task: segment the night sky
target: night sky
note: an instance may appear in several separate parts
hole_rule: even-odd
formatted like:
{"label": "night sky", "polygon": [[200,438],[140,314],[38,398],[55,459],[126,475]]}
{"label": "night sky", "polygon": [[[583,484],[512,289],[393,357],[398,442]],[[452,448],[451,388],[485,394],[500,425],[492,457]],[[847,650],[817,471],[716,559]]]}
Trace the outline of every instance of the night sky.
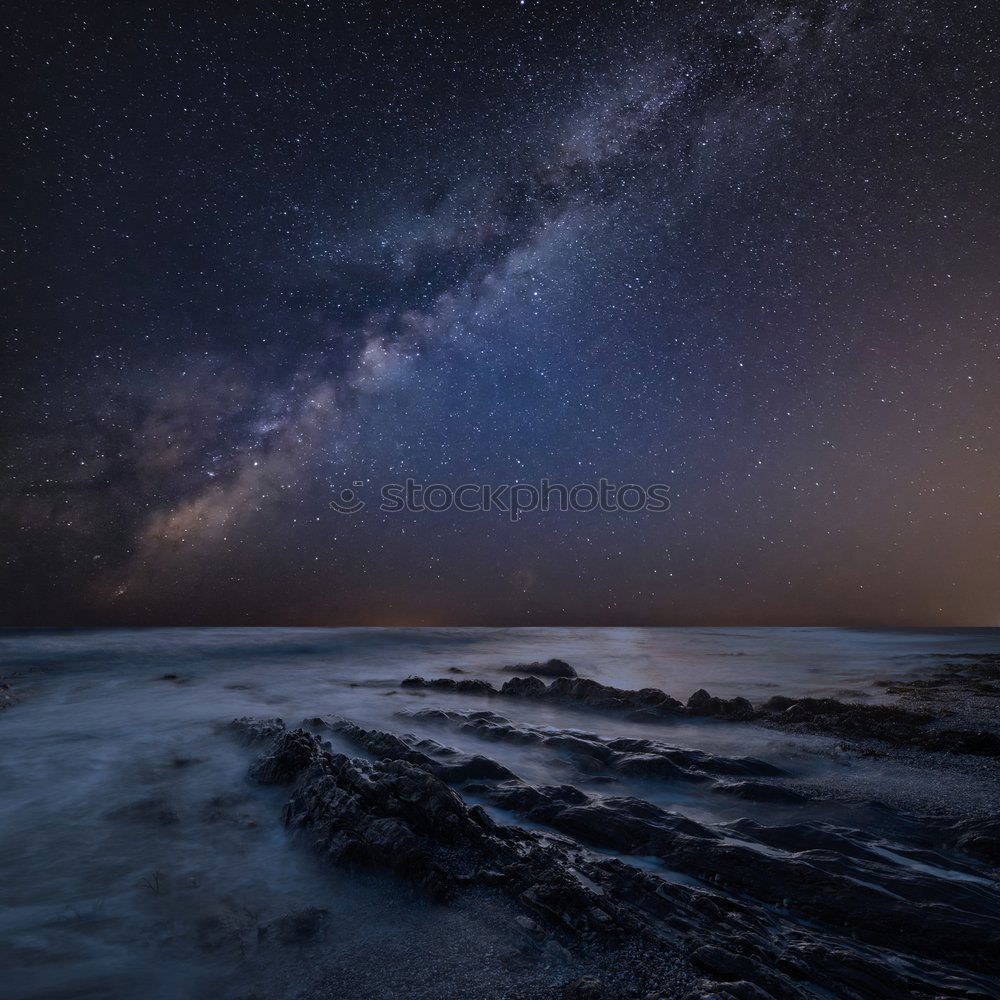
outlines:
{"label": "night sky", "polygon": [[[2,616],[4,624],[1000,624],[1000,33],[992,3],[652,3],[615,6],[524,0],[434,4],[5,4],[4,364],[0,372]],[[669,512],[530,512],[514,523],[499,513],[336,513],[330,498],[356,481],[365,500],[409,476],[423,483],[597,481],[670,484]]]}

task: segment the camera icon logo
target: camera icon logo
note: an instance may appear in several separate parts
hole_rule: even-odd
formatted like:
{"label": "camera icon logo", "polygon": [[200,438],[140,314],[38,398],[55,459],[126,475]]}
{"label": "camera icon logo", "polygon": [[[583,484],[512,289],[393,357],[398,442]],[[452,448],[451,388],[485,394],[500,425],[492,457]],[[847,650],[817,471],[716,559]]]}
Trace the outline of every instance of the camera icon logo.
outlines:
{"label": "camera icon logo", "polygon": [[[364,509],[366,505],[357,495],[353,488],[343,488],[335,493],[329,504],[330,508],[342,514],[354,514]],[[360,487],[364,484],[360,481],[353,481],[351,487]]]}

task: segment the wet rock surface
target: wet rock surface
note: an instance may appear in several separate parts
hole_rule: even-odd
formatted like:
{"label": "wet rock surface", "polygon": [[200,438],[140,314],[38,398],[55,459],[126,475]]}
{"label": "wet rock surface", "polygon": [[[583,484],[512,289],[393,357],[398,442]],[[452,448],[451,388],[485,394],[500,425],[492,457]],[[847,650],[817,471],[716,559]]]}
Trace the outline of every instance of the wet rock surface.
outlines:
{"label": "wet rock surface", "polygon": [[885,686],[899,700],[892,704],[869,704],[826,698],[774,696],[756,706],[745,697],[719,698],[700,688],[684,703],[657,688],[621,689],[581,677],[559,677],[547,684],[536,676],[519,676],[505,682],[499,689],[486,680],[409,677],[400,683],[405,690],[423,689],[564,704],[623,715],[630,721],[662,723],[681,718],[702,718],[736,722],[752,722],[794,732],[815,733],[843,738],[869,751],[907,749],[1000,758],[1000,657],[991,655],[970,658],[970,662],[944,664],[931,677]]}
{"label": "wet rock surface", "polygon": [[983,729],[973,730],[936,725],[935,714],[925,711],[918,711],[898,705],[872,705],[840,702],[834,699],[803,698],[786,705],[787,699],[772,699],[764,703],[759,713],[747,717],[763,718],[782,728],[835,735],[861,743],[880,743],[888,746],[988,756],[1000,756],[1000,734]]}
{"label": "wet rock surface", "polygon": [[[809,681],[810,664],[761,680],[757,673],[638,669],[614,653],[614,643],[580,647],[608,683],[499,671],[498,665],[559,656],[560,644],[499,646],[491,635],[478,655],[449,632],[431,661],[425,635],[404,643],[366,634],[361,641],[328,640],[321,658],[264,650],[255,669],[246,659],[262,640],[233,641],[226,670],[215,654],[160,655],[157,637],[128,640],[128,662],[104,668],[85,639],[86,669],[35,665],[6,675],[21,703],[2,718],[11,735],[5,760],[4,987],[12,996],[178,996],[338,998],[463,996],[473,1000],[587,997],[996,997],[1000,799],[997,759],[988,752],[1000,718],[997,656],[883,661],[886,684]],[[686,678],[682,702],[643,685],[666,675]],[[398,678],[418,664],[435,682],[401,689]],[[849,657],[889,639],[837,642]],[[771,696],[783,688],[813,692],[814,698]],[[738,693],[755,691],[750,716]],[[366,664],[352,659],[373,642]],[[345,663],[326,662],[332,647]]]}
{"label": "wet rock surface", "polygon": [[466,713],[433,709],[427,709],[401,715],[417,721],[444,724],[486,740],[521,745],[536,745],[556,751],[585,771],[603,770],[626,776],[695,782],[709,782],[719,777],[781,777],[785,772],[773,764],[751,757],[728,757],[675,746],[651,739],[623,738],[605,741],[592,733],[517,725],[502,715],[487,711]]}
{"label": "wet rock surface", "polygon": [[[331,862],[393,872],[440,902],[451,902],[460,894],[499,896],[512,908],[510,918],[547,951],[569,957],[568,948],[582,945],[610,962],[654,931],[634,905],[607,892],[609,877],[598,862],[583,856],[571,842],[496,823],[481,806],[467,804],[456,792],[428,770],[391,754],[402,749],[381,733],[369,733],[339,722],[342,733],[387,756],[374,761],[333,752],[315,734],[302,729],[281,731],[264,740],[270,743],[250,770],[255,780],[270,783],[276,777],[293,787],[282,816],[287,826],[306,835],[316,850]],[[628,950],[630,986],[617,985],[616,996],[643,996],[661,979],[685,981],[677,969],[684,964],[676,950],[652,951],[637,965]],[[249,728],[244,719],[238,728]]]}
{"label": "wet rock surface", "polygon": [[742,697],[737,697],[730,699],[723,699],[711,696],[705,689],[698,689],[688,700],[686,706],[688,713],[692,715],[727,719],[735,721],[744,721],[750,719],[754,716],[754,708],[750,701]]}
{"label": "wet rock surface", "polygon": [[481,680],[454,681],[449,678],[426,679],[412,675],[401,682],[401,686],[410,690],[423,688],[486,695],[495,695],[506,698],[526,698],[579,705],[586,708],[623,713],[633,718],[654,720],[685,713],[685,705],[658,689],[648,688],[636,690],[621,689],[584,678],[558,677],[549,684],[534,676],[512,678],[498,689],[488,682]]}
{"label": "wet rock surface", "polygon": [[[633,795],[597,794],[572,784],[532,785],[499,760],[417,735],[366,729],[345,719],[316,717],[291,730],[278,720],[237,720],[235,732],[259,754],[249,768],[255,782],[289,787],[283,820],[331,862],[390,872],[444,905],[510,906],[510,922],[536,947],[580,970],[556,995],[571,997],[872,997],[991,996],[1000,975],[1000,890],[994,876],[999,832],[996,822],[932,820],[873,810],[896,836],[814,820],[768,825],[747,818],[721,823],[700,822]],[[438,724],[465,736],[557,754],[584,774],[696,784],[736,800],[774,802],[794,808],[809,802],[807,796],[781,784],[784,771],[767,761],[710,754],[647,739],[602,739],[591,733],[520,725],[496,713],[427,708],[406,714],[406,721]],[[585,698],[591,707],[620,711],[642,699],[655,706],[664,703],[651,694],[525,677],[488,690],[512,698]],[[716,704],[707,693],[679,711],[745,714],[741,698]],[[447,691],[464,682],[431,681],[409,685]],[[353,749],[337,753],[334,742]]]}
{"label": "wet rock surface", "polygon": [[576,670],[569,664],[555,657],[543,662],[536,661],[527,663],[508,665],[503,668],[504,672],[516,674],[520,676],[529,675],[554,678],[559,677],[573,678],[577,676]]}

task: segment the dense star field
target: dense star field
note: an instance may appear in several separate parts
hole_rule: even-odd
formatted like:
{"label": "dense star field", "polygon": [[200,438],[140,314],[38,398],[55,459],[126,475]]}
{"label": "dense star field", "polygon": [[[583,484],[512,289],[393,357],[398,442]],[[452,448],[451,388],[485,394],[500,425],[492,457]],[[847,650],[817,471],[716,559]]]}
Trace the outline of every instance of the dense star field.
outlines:
{"label": "dense star field", "polygon": [[[593,624],[672,623],[998,624],[1000,323],[1000,57],[990,3],[692,3],[609,5],[505,1],[485,4],[51,5],[6,4],[2,17],[8,65],[5,362],[2,368],[2,612],[5,623]],[[354,482],[366,501],[407,476],[425,483],[669,483],[669,512],[527,513],[516,524],[498,513],[336,513],[329,500]]]}

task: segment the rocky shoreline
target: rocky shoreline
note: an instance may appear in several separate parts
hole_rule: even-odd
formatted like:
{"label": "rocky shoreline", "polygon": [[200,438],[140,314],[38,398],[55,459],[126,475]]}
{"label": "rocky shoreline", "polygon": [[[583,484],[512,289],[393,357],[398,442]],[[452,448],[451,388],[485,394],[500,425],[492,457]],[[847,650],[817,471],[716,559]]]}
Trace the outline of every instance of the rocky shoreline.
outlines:
{"label": "rocky shoreline", "polygon": [[[866,818],[859,826],[833,825],[822,814],[823,801],[771,760],[695,751],[670,742],[671,721],[699,719],[831,736],[860,759],[882,754],[924,764],[929,775],[947,763],[995,769],[1000,740],[993,714],[1000,699],[1000,656],[941,664],[930,676],[891,685],[888,704],[857,704],[827,699],[773,697],[761,705],[698,691],[683,703],[656,689],[623,690],[577,676],[567,663],[529,664],[500,687],[477,678],[406,678],[399,689],[414,694],[469,694],[504,704],[505,713],[437,705],[399,711],[400,723],[439,727],[445,740],[365,728],[341,717],[314,717],[293,728],[278,720],[238,719],[232,728],[256,754],[249,773],[258,784],[288,787],[283,822],[332,863],[383,871],[416,887],[439,904],[498,907],[531,947],[577,972],[547,994],[534,986],[485,989],[483,995],[595,998],[718,998],[722,1000],[797,997],[994,997],[1000,977],[1000,821],[996,813],[919,815],[882,802],[861,803],[854,811]],[[723,823],[701,822],[614,787],[637,780],[671,788],[695,787],[733,801],[778,804],[794,816],[768,825],[746,817]],[[527,701],[570,706],[650,724],[651,738],[603,739],[597,734],[517,721],[517,707]],[[447,732],[495,745],[512,745],[547,754],[580,780],[557,785],[532,784],[498,758],[449,746]],[[605,781],[609,794],[592,790]]]}
{"label": "rocky shoreline", "polygon": [[1000,701],[1000,656],[975,657],[974,664],[949,664],[936,670],[930,678],[886,685],[886,692],[900,696],[898,704],[868,704],[825,698],[792,698],[776,694],[756,707],[745,697],[719,698],[700,688],[684,703],[655,688],[633,690],[617,689],[586,678],[560,676],[547,685],[536,676],[514,677],[498,688],[486,680],[409,677],[400,682],[402,687],[507,698],[527,698],[619,713],[631,721],[654,722],[680,717],[711,718],[728,721],[755,722],[787,730],[819,733],[845,738],[858,744],[945,751],[1000,758],[1000,734],[994,721]]}

